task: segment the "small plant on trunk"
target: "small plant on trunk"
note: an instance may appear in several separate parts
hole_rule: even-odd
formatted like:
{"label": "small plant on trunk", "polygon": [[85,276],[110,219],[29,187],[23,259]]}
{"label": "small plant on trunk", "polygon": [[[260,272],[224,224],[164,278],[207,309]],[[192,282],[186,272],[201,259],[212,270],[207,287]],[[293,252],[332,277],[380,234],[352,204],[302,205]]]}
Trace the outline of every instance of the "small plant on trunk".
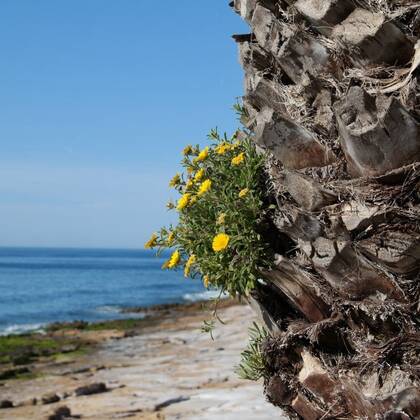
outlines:
{"label": "small plant on trunk", "polygon": [[240,378],[248,380],[257,381],[262,378],[266,378],[267,374],[267,371],[262,350],[262,345],[264,341],[269,335],[267,330],[254,322],[252,327],[249,330],[249,342],[247,347],[241,354],[241,362],[238,367],[237,365],[236,372]]}
{"label": "small plant on trunk", "polygon": [[209,136],[211,144],[201,150],[196,146],[187,146],[183,152],[182,166],[186,171],[182,174],[176,174],[169,184],[181,194],[177,202],[168,204],[169,208],[179,212],[179,225],[163,228],[152,236],[146,244],[146,248],[157,248],[158,253],[169,248],[173,250],[171,257],[164,263],[163,268],[168,269],[182,268],[186,277],[200,277],[206,288],[215,288],[234,297],[247,296],[254,287],[259,275],[259,267],[269,267],[271,256],[268,245],[264,241],[260,231],[270,209],[265,198],[266,185],[264,179],[264,156],[259,154],[250,139],[246,137],[239,141],[239,133],[235,133],[230,139],[226,136],[221,137],[216,130],[212,130]]}

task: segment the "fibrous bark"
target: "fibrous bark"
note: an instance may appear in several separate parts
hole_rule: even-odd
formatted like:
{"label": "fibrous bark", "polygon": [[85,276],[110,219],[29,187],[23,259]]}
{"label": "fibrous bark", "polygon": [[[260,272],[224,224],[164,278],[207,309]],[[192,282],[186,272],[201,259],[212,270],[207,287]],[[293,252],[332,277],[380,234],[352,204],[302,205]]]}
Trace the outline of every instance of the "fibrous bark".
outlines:
{"label": "fibrous bark", "polygon": [[244,114],[242,121],[252,134],[257,145],[268,152],[267,172],[278,207],[272,224],[282,238],[287,238],[288,247],[275,261],[271,270],[262,272],[262,281],[253,293],[251,303],[271,333],[263,347],[267,373],[265,392],[270,401],[284,409],[293,418],[314,419],[420,419],[420,224],[420,91],[418,82],[420,62],[420,3],[416,0],[236,0],[230,4],[250,25],[251,34],[233,36],[239,45],[240,60],[245,72]]}

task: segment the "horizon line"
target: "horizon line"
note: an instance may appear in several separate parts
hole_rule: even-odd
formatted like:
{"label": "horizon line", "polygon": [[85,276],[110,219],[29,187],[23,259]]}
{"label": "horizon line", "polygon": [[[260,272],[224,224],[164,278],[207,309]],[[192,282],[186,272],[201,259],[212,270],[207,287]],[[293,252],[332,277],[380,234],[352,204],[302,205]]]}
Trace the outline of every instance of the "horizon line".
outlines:
{"label": "horizon line", "polygon": [[61,246],[43,245],[0,245],[0,249],[7,249],[5,248],[12,249],[50,249],[74,249],[97,250],[124,250],[137,251],[142,250],[149,251],[142,246],[136,247],[138,248],[132,247],[126,247],[104,246],[67,246],[59,245]]}

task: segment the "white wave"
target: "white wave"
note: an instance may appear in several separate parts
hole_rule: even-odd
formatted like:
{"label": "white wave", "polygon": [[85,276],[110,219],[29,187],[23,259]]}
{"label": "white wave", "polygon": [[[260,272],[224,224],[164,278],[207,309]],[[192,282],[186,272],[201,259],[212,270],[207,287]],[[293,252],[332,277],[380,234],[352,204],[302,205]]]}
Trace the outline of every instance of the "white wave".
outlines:
{"label": "white wave", "polygon": [[122,312],[122,308],[119,306],[105,305],[103,306],[99,306],[95,308],[96,313],[97,312],[104,313],[115,313],[119,314]]}
{"label": "white wave", "polygon": [[2,330],[0,330],[0,336],[21,334],[31,332],[44,332],[44,328],[45,324],[15,324],[7,327]]}
{"label": "white wave", "polygon": [[[208,290],[206,291],[194,293],[188,293],[183,295],[183,299],[190,302],[194,302],[202,300],[208,300],[210,299],[219,297],[220,293],[220,291],[216,290]],[[228,297],[228,293],[225,293],[220,296],[223,299]]]}

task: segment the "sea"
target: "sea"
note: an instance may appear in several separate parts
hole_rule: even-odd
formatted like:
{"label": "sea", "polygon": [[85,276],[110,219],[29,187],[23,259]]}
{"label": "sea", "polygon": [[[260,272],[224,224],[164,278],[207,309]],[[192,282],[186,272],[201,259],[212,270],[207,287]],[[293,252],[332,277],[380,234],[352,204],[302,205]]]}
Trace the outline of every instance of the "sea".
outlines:
{"label": "sea", "polygon": [[180,271],[165,271],[160,268],[168,255],[156,257],[153,251],[141,250],[30,248],[0,248],[0,335],[14,334],[40,330],[48,323],[78,320],[96,321],[144,316],[140,313],[132,314],[122,312],[125,307],[146,307],[159,304],[191,302],[215,296],[217,292],[205,290],[199,279],[186,279]]}

